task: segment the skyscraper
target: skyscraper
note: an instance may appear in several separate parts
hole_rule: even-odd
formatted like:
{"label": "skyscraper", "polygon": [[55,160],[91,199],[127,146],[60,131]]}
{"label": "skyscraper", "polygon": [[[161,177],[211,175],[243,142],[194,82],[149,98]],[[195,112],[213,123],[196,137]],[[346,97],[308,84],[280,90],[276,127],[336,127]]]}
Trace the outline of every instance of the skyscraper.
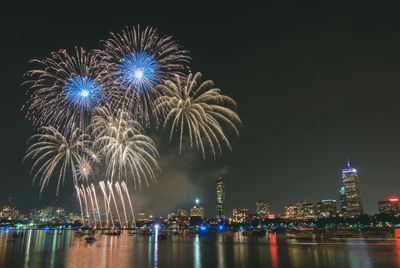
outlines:
{"label": "skyscraper", "polygon": [[250,219],[250,217],[249,212],[247,208],[236,208],[234,209],[233,210],[233,222],[236,223],[248,223]]}
{"label": "skyscraper", "polygon": [[328,200],[322,200],[322,201],[317,203],[316,208],[317,212],[317,216],[320,218],[326,218],[331,217],[337,214],[337,204],[336,200],[330,199],[326,199]]}
{"label": "skyscraper", "polygon": [[400,199],[398,198],[394,198],[392,197],[387,200],[383,201],[378,201],[379,211],[381,213],[397,216],[400,215]]}
{"label": "skyscraper", "polygon": [[217,178],[216,191],[217,196],[216,201],[216,207],[217,219],[220,220],[224,219],[225,218],[224,211],[224,206],[225,192],[224,181],[222,177],[220,176]]}
{"label": "skyscraper", "polygon": [[340,193],[341,207],[341,211],[345,217],[350,217],[357,216],[363,214],[362,199],[361,200],[360,186],[358,174],[356,169],[351,166],[349,161],[347,158],[347,163],[346,167],[342,171],[342,187]]}
{"label": "skyscraper", "polygon": [[269,202],[265,201],[257,201],[256,204],[256,208],[258,216],[260,219],[264,219],[268,218],[268,216],[270,212],[270,206]]}
{"label": "skyscraper", "polygon": [[190,210],[190,217],[200,217],[202,220],[204,217],[204,208],[200,206],[197,205],[193,206]]}

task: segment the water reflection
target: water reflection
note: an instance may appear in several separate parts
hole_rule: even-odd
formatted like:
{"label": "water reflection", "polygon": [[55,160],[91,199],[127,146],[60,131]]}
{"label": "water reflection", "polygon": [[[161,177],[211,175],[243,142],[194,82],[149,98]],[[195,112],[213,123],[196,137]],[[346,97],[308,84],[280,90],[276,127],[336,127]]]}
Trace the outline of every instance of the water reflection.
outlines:
{"label": "water reflection", "polygon": [[156,229],[154,235],[155,235],[154,238],[154,268],[157,268],[158,266],[158,243],[159,233],[159,229],[158,225],[156,225]]}
{"label": "water reflection", "polygon": [[197,268],[201,268],[201,258],[200,247],[200,243],[199,234],[197,234],[195,235],[194,244],[194,267]]}
{"label": "water reflection", "polygon": [[[167,267],[216,267],[220,268],[231,267],[327,267],[400,267],[400,239],[370,242],[366,241],[303,241],[277,239],[276,234],[270,233],[259,235],[244,232],[220,233],[192,234],[194,233],[170,234],[161,240],[157,234],[139,235],[131,235],[124,231],[120,236],[103,235],[99,232],[95,234],[96,243],[88,243],[84,237],[75,235],[75,231],[61,231],[27,230],[16,232],[0,232],[0,267],[138,267],[158,268]],[[396,231],[395,238],[400,237],[400,231]]]}
{"label": "water reflection", "polygon": [[274,233],[269,233],[268,236],[270,244],[271,263],[271,265],[273,268],[277,268],[279,267],[278,258],[278,251],[276,234]]}
{"label": "water reflection", "polygon": [[398,228],[399,229],[395,229],[395,233],[394,233],[396,244],[396,250],[398,261],[398,267],[400,267],[400,229]]}
{"label": "water reflection", "polygon": [[222,268],[226,267],[225,258],[225,250],[224,237],[221,233],[220,235],[218,235],[216,243],[217,255],[217,266],[218,268]]}

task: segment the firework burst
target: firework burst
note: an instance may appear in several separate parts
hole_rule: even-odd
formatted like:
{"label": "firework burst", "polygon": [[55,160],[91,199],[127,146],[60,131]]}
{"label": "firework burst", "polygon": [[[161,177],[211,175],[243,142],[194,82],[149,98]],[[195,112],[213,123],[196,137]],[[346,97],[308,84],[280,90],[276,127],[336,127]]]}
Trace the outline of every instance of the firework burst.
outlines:
{"label": "firework burst", "polygon": [[34,161],[31,171],[35,173],[34,180],[40,177],[41,193],[49,182],[53,173],[59,170],[57,188],[57,194],[58,194],[60,183],[64,181],[67,172],[69,169],[72,173],[73,184],[77,185],[77,172],[76,167],[78,163],[81,163],[83,155],[91,155],[94,153],[89,150],[90,141],[86,134],[79,134],[79,130],[77,128],[73,128],[72,132],[67,136],[65,136],[53,127],[42,127],[42,133],[34,135],[30,139],[33,143],[28,148],[24,160],[31,157]]}
{"label": "firework burst", "polygon": [[125,179],[129,177],[133,177],[135,186],[142,183],[143,179],[148,186],[150,180],[155,180],[155,170],[160,169],[157,162],[158,152],[152,139],[142,134],[143,129],[139,123],[131,118],[127,112],[121,109],[113,113],[109,106],[105,106],[96,108],[95,114],[92,119],[90,127],[95,138],[94,147],[98,150],[100,154],[104,155],[107,162],[106,176],[113,181]]}
{"label": "firework burst", "polygon": [[85,155],[79,159],[78,158],[77,168],[76,166],[78,178],[82,181],[87,182],[89,178],[89,176],[93,174],[92,171],[92,164]]}
{"label": "firework burst", "polygon": [[127,28],[120,34],[111,33],[111,37],[103,42],[104,50],[97,50],[102,66],[107,72],[109,80],[113,82],[110,97],[112,101],[123,105],[133,111],[134,119],[139,121],[148,125],[151,117],[154,116],[157,123],[158,115],[154,113],[154,100],[161,94],[155,90],[156,86],[166,79],[169,79],[175,75],[182,75],[182,71],[187,69],[186,65],[189,61],[188,51],[182,49],[172,37],[160,34],[155,28],[148,27],[143,30],[138,27]]}
{"label": "firework burst", "polygon": [[165,110],[169,111],[164,121],[164,128],[171,122],[170,139],[171,140],[175,131],[179,133],[179,149],[181,153],[184,134],[188,134],[191,148],[194,144],[202,153],[204,159],[206,155],[207,146],[215,159],[217,153],[222,153],[222,144],[225,144],[229,150],[232,150],[230,143],[227,138],[224,131],[224,127],[231,129],[237,135],[239,135],[238,126],[242,125],[239,117],[230,107],[236,107],[236,103],[232,98],[220,94],[220,90],[214,87],[214,83],[210,80],[204,82],[199,85],[198,84],[202,77],[201,73],[197,73],[193,76],[191,73],[183,82],[177,75],[175,81],[166,81],[164,85],[157,86],[167,95],[158,97],[156,104],[157,109]]}
{"label": "firework burst", "polygon": [[65,133],[71,130],[72,125],[77,125],[83,130],[89,121],[93,108],[105,102],[106,94],[106,89],[103,85],[103,75],[95,56],[91,52],[87,52],[81,48],[76,48],[75,55],[70,55],[64,50],[60,50],[51,54],[51,58],[46,58],[43,60],[32,60],[31,62],[40,64],[40,68],[35,70],[28,71],[26,75],[30,78],[24,84],[30,85],[30,97],[22,109],[27,110],[27,118],[33,121],[34,126],[52,126]]}

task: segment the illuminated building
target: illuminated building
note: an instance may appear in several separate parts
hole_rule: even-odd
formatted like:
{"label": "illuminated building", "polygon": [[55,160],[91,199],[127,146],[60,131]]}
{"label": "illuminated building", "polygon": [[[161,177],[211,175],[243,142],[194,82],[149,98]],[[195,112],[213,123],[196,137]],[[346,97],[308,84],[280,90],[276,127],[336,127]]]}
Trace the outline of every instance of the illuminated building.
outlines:
{"label": "illuminated building", "polygon": [[347,165],[342,171],[342,188],[340,193],[341,201],[341,211],[345,217],[350,217],[357,216],[363,214],[362,200],[361,198],[359,178],[357,172],[355,168],[351,167],[349,160],[347,160]]}
{"label": "illuminated building", "polygon": [[47,223],[55,224],[59,224],[67,222],[69,223],[73,223],[76,221],[80,222],[81,218],[80,213],[74,213],[76,214],[71,213],[67,215],[66,216],[65,209],[61,207],[52,207],[51,206],[41,209],[35,209],[31,210],[30,216],[31,220],[32,223],[41,224],[49,224]]}
{"label": "illuminated building", "polygon": [[297,217],[298,213],[298,209],[296,205],[286,205],[288,206],[284,206],[284,213],[283,218],[292,219],[298,218]]}
{"label": "illuminated building", "polygon": [[39,215],[40,222],[45,223],[51,223],[53,221],[54,211],[55,210],[54,207],[47,207],[44,209],[40,210]]}
{"label": "illuminated building", "polygon": [[329,200],[322,200],[322,201],[317,203],[316,208],[317,212],[317,216],[320,218],[326,218],[331,217],[337,214],[337,201],[332,199],[327,199]]}
{"label": "illuminated building", "polygon": [[344,205],[345,189],[343,186],[340,188],[339,197],[340,203],[340,207],[341,209]]}
{"label": "illuminated building", "polygon": [[[65,213],[65,209],[61,207],[57,207],[54,212],[54,215],[53,216],[55,221],[60,222],[65,222],[66,215]],[[96,215],[98,214],[97,211],[95,211]]]}
{"label": "illuminated building", "polygon": [[265,201],[257,201],[256,204],[256,209],[258,216],[260,219],[264,219],[268,218],[268,214],[270,213],[270,206],[269,202]]}
{"label": "illuminated building", "polygon": [[222,177],[221,176],[217,178],[216,191],[216,196],[217,194],[216,201],[216,205],[217,219],[220,220],[225,218],[224,211],[224,206],[225,192],[224,181]]}
{"label": "illuminated building", "polygon": [[283,218],[292,219],[314,219],[316,216],[316,212],[315,205],[311,203],[309,203],[306,199],[302,201],[295,202],[297,203],[293,205],[288,205],[284,207],[284,213]]}
{"label": "illuminated building", "polygon": [[250,217],[249,212],[247,208],[236,208],[234,209],[233,210],[233,222],[236,223],[248,223],[250,219]]}
{"label": "illuminated building", "polygon": [[381,213],[397,216],[399,216],[400,214],[400,202],[399,198],[389,198],[388,200],[382,201],[378,201],[379,211]]}
{"label": "illuminated building", "polygon": [[140,212],[142,213],[138,213],[137,216],[136,220],[138,221],[142,221],[146,222],[144,221],[149,221],[149,219],[144,212]]}
{"label": "illuminated building", "polygon": [[189,215],[187,210],[183,209],[178,209],[177,213],[176,214],[177,217],[188,217]]}
{"label": "illuminated building", "polygon": [[11,201],[12,200],[11,197],[9,197],[7,202],[3,204],[2,211],[1,209],[0,215],[2,219],[13,220],[17,220],[19,217],[19,212],[13,205]]}
{"label": "illuminated building", "polygon": [[306,204],[302,204],[301,208],[301,212],[299,216],[300,216],[301,219],[312,219],[316,218],[316,208],[314,204],[310,203],[304,203]]}
{"label": "illuminated building", "polygon": [[200,206],[199,205],[199,201],[200,200],[196,199],[196,203],[195,204],[190,210],[190,217],[200,217],[202,220],[204,217],[204,208]]}
{"label": "illuminated building", "polygon": [[81,215],[78,211],[78,213],[68,213],[68,215],[66,215],[66,223],[73,224],[81,223]]}

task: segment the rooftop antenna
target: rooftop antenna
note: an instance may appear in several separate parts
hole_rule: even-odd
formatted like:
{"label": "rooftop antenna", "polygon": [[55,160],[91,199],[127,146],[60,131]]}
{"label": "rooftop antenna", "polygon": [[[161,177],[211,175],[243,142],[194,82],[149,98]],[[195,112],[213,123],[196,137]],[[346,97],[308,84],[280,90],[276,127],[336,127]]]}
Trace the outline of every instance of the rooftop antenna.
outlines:
{"label": "rooftop antenna", "polygon": [[350,161],[349,160],[349,156],[346,156],[347,162],[347,168],[351,168]]}

